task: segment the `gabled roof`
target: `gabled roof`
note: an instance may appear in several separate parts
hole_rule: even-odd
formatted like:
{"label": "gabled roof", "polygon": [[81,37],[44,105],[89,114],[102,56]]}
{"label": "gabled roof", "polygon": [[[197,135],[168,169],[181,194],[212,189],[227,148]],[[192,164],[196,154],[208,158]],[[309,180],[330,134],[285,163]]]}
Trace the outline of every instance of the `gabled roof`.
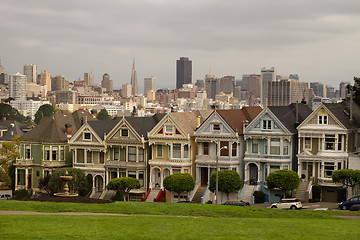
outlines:
{"label": "gabled roof", "polygon": [[165,115],[166,114],[156,114],[150,117],[132,117],[134,116],[129,117],[125,117],[126,121],[130,124],[139,135],[140,137],[144,137],[144,139],[148,139],[147,133],[151,131],[156,125]]}
{"label": "gabled roof", "polygon": [[94,121],[88,122],[89,125],[102,140],[104,140],[105,134],[108,134],[116,125],[121,119],[122,118],[116,118],[112,120],[108,120]]}
{"label": "gabled roof", "polygon": [[174,112],[170,113],[171,116],[179,126],[180,128],[191,136],[192,136],[196,133],[195,132],[198,122],[198,118],[200,118],[200,123],[202,123],[213,112],[213,110],[196,110],[198,111],[190,112]]}
{"label": "gabled roof", "polygon": [[[288,106],[268,106],[269,109],[277,118],[291,133],[295,133],[297,132],[296,127],[297,127],[296,122],[296,103],[293,103]],[[302,103],[298,103],[298,124],[302,123],[312,112],[312,111],[307,105]]]}
{"label": "gabled roof", "polygon": [[238,132],[238,134],[243,134],[243,121],[247,121],[251,122],[262,110],[262,108],[258,106],[253,106],[251,107],[243,107],[242,109],[226,110],[217,110],[217,111],[222,118],[228,123],[233,130],[234,132]]}
{"label": "gabled roof", "polygon": [[350,119],[350,102],[348,101],[343,101],[345,102],[337,103],[325,103],[323,104],[340,122],[348,129],[350,129],[356,127],[360,127],[360,108],[354,101],[352,104],[353,110],[353,114],[354,126],[351,125],[349,121]]}
{"label": "gabled roof", "polygon": [[46,117],[42,118],[39,124],[30,131],[22,136],[20,139],[22,141],[50,142],[67,142],[67,136],[65,132],[65,124],[71,124],[72,134],[74,134],[81,126],[81,122],[98,120],[92,116],[88,111],[78,110],[71,114],[67,113],[56,113],[51,117]]}
{"label": "gabled roof", "polygon": [[3,132],[3,136],[0,137],[0,141],[11,141],[16,135],[21,136],[25,134],[27,132],[31,130],[32,126],[20,123],[14,120],[0,120],[0,130],[4,131]]}

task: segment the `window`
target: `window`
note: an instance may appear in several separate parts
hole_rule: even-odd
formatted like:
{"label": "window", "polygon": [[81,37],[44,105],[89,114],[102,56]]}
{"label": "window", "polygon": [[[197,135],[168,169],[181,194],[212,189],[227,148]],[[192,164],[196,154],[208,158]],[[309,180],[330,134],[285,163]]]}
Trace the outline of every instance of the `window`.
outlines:
{"label": "window", "polygon": [[163,158],[163,146],[161,145],[156,145],[156,157],[159,158]]}
{"label": "window", "polygon": [[114,160],[119,160],[119,152],[120,150],[118,146],[115,146],[113,150],[114,158]]}
{"label": "window", "polygon": [[344,135],[340,134],[339,136],[338,134],[338,146],[337,150],[341,151],[342,149],[342,140]]}
{"label": "window", "polygon": [[258,139],[252,139],[252,153],[258,153]]}
{"label": "window", "polygon": [[325,173],[325,177],[330,178],[332,177],[332,174],[334,170],[335,166],[336,165],[332,162],[325,162],[324,167]]}
{"label": "window", "polygon": [[220,124],[213,124],[213,130],[216,131],[220,131]]}
{"label": "window", "polygon": [[268,154],[268,139],[265,139],[263,140],[264,144],[264,154]]}
{"label": "window", "polygon": [[136,172],[134,171],[128,171],[128,177],[135,178],[136,180]]}
{"label": "window", "polygon": [[184,169],[184,173],[189,173],[189,169]]}
{"label": "window", "polygon": [[87,140],[91,140],[91,134],[89,132],[85,132],[84,135],[84,140],[86,141]]}
{"label": "window", "polygon": [[181,144],[173,144],[173,158],[177,158],[180,159],[181,157]]}
{"label": "window", "polygon": [[271,129],[271,122],[273,121],[269,120],[263,120],[263,129]]}
{"label": "window", "polygon": [[45,146],[44,153],[44,160],[50,160],[50,147],[49,146]]}
{"label": "window", "polygon": [[87,151],[87,163],[92,163],[92,152],[91,151]]}
{"label": "window", "polygon": [[280,155],[280,138],[271,138],[270,141],[270,154],[279,155]]}
{"label": "window", "polygon": [[209,155],[209,143],[208,142],[204,142],[203,145],[203,155]]}
{"label": "window", "polygon": [[168,134],[172,134],[173,132],[173,126],[171,125],[165,125],[165,133]]}
{"label": "window", "polygon": [[232,143],[232,156],[235,157],[237,156],[237,143]]}
{"label": "window", "polygon": [[17,184],[20,185],[25,185],[25,169],[18,169],[17,173],[18,171]]}
{"label": "window", "polygon": [[221,141],[220,144],[220,156],[229,156],[229,142],[223,141]]}
{"label": "window", "polygon": [[143,187],[144,185],[144,171],[139,171],[139,176],[140,186]]}
{"label": "window", "polygon": [[285,140],[283,142],[283,155],[289,155],[289,142]]}
{"label": "window", "polygon": [[52,150],[52,160],[58,160],[58,152],[59,154],[58,150],[60,148],[56,146],[55,148],[53,145]]}
{"label": "window", "polygon": [[25,148],[25,158],[28,159],[30,158],[30,148],[31,150],[30,145],[26,145]]}
{"label": "window", "polygon": [[121,168],[120,170],[119,168],[119,177],[126,177],[126,169],[125,168]]}
{"label": "window", "polygon": [[128,148],[128,161],[131,162],[136,162],[136,147],[131,146],[129,147]]}
{"label": "window", "polygon": [[105,153],[104,152],[100,152],[100,163],[104,163]]}
{"label": "window", "polygon": [[304,144],[305,142],[304,147],[306,149],[311,149],[311,138],[309,137],[305,137],[305,139]]}
{"label": "window", "polygon": [[122,129],[121,132],[121,136],[126,137],[128,136],[128,129]]}
{"label": "window", "polygon": [[117,178],[117,174],[116,169],[112,169],[112,171],[110,173],[110,179],[112,179]]}
{"label": "window", "polygon": [[64,157],[64,146],[60,146],[60,160],[65,160]]}
{"label": "window", "polygon": [[120,161],[124,161],[125,163],[126,159],[126,148],[121,148],[120,151]]}
{"label": "window", "polygon": [[338,166],[337,169],[340,170],[341,168],[341,164],[342,166],[341,162],[338,162]]}
{"label": "window", "polygon": [[336,141],[335,135],[327,135],[326,133],[325,138],[325,150],[335,150],[335,139]]}
{"label": "window", "polygon": [[138,151],[139,154],[138,159],[139,157],[138,161],[140,162],[144,162],[144,149],[143,148],[139,148]]}
{"label": "window", "polygon": [[189,146],[188,145],[184,145],[184,158],[189,158]]}
{"label": "window", "polygon": [[173,174],[176,173],[181,173],[181,169],[173,169]]}
{"label": "window", "polygon": [[318,123],[321,124],[328,124],[328,117],[329,116],[325,115],[322,114],[318,116]]}
{"label": "window", "polygon": [[84,163],[84,149],[77,149],[77,163]]}

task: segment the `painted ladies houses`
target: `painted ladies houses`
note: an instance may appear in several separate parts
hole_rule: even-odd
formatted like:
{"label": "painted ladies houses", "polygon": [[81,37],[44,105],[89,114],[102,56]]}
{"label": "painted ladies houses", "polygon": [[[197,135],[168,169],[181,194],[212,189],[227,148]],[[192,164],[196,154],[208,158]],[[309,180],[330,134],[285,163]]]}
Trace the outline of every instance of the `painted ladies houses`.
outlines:
{"label": "painted ladies houses", "polygon": [[[322,104],[304,121],[298,127],[299,136],[298,167],[298,174],[302,181],[308,186],[311,191],[311,185],[319,184],[322,188],[321,201],[337,201],[337,187],[341,185],[332,182],[332,174],[335,170],[347,168],[356,168],[359,164],[360,160],[359,155],[353,154],[359,151],[359,139],[360,107],[353,102],[351,111],[350,101],[334,104]],[[311,194],[308,190],[307,194]]]}
{"label": "painted ladies houses", "polygon": [[112,120],[89,122],[83,125],[70,141],[70,146],[73,151],[74,167],[84,170],[86,174],[90,174],[93,178],[93,191],[91,197],[96,198],[108,198],[106,188],[107,183],[112,179],[122,177],[132,177],[140,180],[141,189],[135,189],[130,192],[130,200],[140,201],[142,197],[146,194],[148,183],[148,175],[147,166],[150,153],[148,143],[147,133],[155,126],[164,115],[161,114],[150,117],[125,117]]}
{"label": "painted ladies houses", "polygon": [[244,122],[250,122],[263,110],[259,107],[243,107],[242,109],[232,110],[216,110],[206,119],[196,131],[195,136],[195,140],[198,145],[198,150],[195,161],[196,167],[196,187],[192,197],[193,201],[203,203],[213,198],[208,189],[211,172],[216,171],[216,163],[218,159],[218,170],[224,170],[228,169],[237,171],[243,177],[242,169],[243,167],[242,161],[244,149],[244,141],[242,136],[243,132],[243,126]]}
{"label": "painted ladies houses", "polygon": [[193,112],[172,112],[165,115],[162,119],[149,133],[149,143],[152,150],[152,154],[149,161],[150,175],[150,180],[149,187],[154,194],[147,199],[152,199],[160,189],[163,189],[163,179],[167,176],[177,172],[186,173],[190,173],[195,179],[195,169],[194,162],[197,149],[193,136],[194,136],[194,130],[209,116],[212,111],[210,110],[200,110]]}
{"label": "painted ladies houses", "polygon": [[[282,169],[297,170],[297,162],[296,158],[297,148],[297,132],[296,127],[311,113],[311,109],[304,104],[297,104],[295,103],[288,106],[270,106],[265,108],[244,130],[244,137],[246,141],[246,149],[244,159],[244,166],[245,176],[244,180],[245,186],[244,198],[249,198],[255,190],[260,190],[268,194],[268,190],[266,186],[266,178],[271,172]],[[275,197],[275,190],[270,198],[271,201],[276,201],[280,198]],[[249,201],[252,199],[244,199]]]}
{"label": "painted ladies houses", "polygon": [[20,158],[16,159],[15,168],[15,189],[28,188],[38,189],[40,178],[46,177],[58,168],[72,165],[72,156],[68,146],[68,140],[71,136],[72,133],[77,131],[86,119],[89,121],[96,120],[89,112],[79,110],[72,113],[56,113],[51,117],[44,117],[37,126],[20,138]]}

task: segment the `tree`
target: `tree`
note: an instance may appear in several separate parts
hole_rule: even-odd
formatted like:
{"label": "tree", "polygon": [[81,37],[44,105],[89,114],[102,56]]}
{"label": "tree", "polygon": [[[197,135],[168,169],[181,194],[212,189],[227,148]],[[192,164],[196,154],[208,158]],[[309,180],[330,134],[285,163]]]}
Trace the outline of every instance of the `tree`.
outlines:
{"label": "tree", "polygon": [[354,77],[354,83],[353,90],[354,102],[358,104],[359,106],[360,104],[360,78],[358,77]]}
{"label": "tree", "polygon": [[37,124],[39,124],[40,120],[44,117],[48,117],[53,116],[56,111],[54,107],[52,105],[48,104],[44,104],[43,106],[42,104],[35,114],[35,118],[34,122]]}
{"label": "tree", "polygon": [[127,196],[132,189],[139,189],[140,187],[140,181],[137,179],[130,177],[120,177],[122,178],[117,178],[110,180],[110,181],[107,185],[107,189],[110,190],[115,190],[119,193],[120,193],[124,200],[125,202]]}
{"label": "tree", "polygon": [[354,189],[356,185],[356,184],[360,182],[360,170],[346,169],[339,169],[341,170],[337,170],[333,171],[332,176],[333,181],[336,183],[340,183],[347,187],[351,187],[352,191],[352,195],[354,195]]}
{"label": "tree", "polygon": [[[243,183],[241,179],[239,174],[236,171],[232,170],[223,170],[218,172],[218,190],[227,194],[227,199],[229,199],[229,193],[240,190],[243,186]],[[213,172],[210,177],[210,184],[209,189],[212,193],[216,191],[216,172]]]}
{"label": "tree", "polygon": [[195,187],[195,185],[193,177],[188,173],[174,173],[174,174],[167,176],[163,181],[164,188],[167,190],[177,193],[179,197],[181,192],[187,192],[192,191]]}
{"label": "tree", "polygon": [[0,156],[2,156],[0,159],[0,181],[1,181],[5,182],[6,186],[11,187],[11,189],[14,181],[14,176],[15,174],[11,172],[14,171],[14,167],[12,165],[15,161],[16,159],[20,157],[19,151],[19,147],[20,143],[18,134],[12,140],[11,142],[4,142],[2,143],[2,147],[0,150]]}
{"label": "tree", "polygon": [[69,176],[73,176],[73,179],[68,183],[70,190],[70,192],[75,192],[79,193],[80,196],[86,196],[89,192],[91,190],[91,186],[89,190],[89,187],[87,183],[84,171],[80,169],[72,168],[60,168],[53,172],[53,173],[49,182],[49,189],[51,193],[55,193],[63,191],[63,187],[65,183],[64,183],[60,177],[65,175],[67,170]]}
{"label": "tree", "polygon": [[11,105],[3,103],[0,103],[0,118],[5,117],[6,117],[7,120],[14,120],[18,122],[23,123],[25,122],[25,117],[21,114],[20,113],[17,109],[13,108]]}
{"label": "tree", "polygon": [[271,189],[277,188],[281,190],[282,194],[282,197],[285,197],[286,192],[291,191],[292,191],[298,188],[300,181],[300,179],[296,172],[295,172],[291,170],[279,170],[271,173],[267,176],[266,180],[268,188]]}
{"label": "tree", "polygon": [[97,115],[97,119],[100,120],[108,120],[112,119],[110,115],[108,115],[108,113],[106,109],[101,109],[101,110]]}

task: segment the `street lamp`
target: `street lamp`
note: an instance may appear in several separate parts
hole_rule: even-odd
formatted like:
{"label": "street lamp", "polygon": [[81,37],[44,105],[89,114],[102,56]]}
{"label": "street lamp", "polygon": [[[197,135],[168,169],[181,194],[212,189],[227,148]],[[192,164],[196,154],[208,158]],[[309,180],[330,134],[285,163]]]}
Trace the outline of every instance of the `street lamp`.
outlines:
{"label": "street lamp", "polygon": [[222,149],[227,149],[228,147],[226,146],[224,146],[220,148],[216,155],[216,202],[217,206],[219,203],[218,186],[218,161],[219,155]]}

